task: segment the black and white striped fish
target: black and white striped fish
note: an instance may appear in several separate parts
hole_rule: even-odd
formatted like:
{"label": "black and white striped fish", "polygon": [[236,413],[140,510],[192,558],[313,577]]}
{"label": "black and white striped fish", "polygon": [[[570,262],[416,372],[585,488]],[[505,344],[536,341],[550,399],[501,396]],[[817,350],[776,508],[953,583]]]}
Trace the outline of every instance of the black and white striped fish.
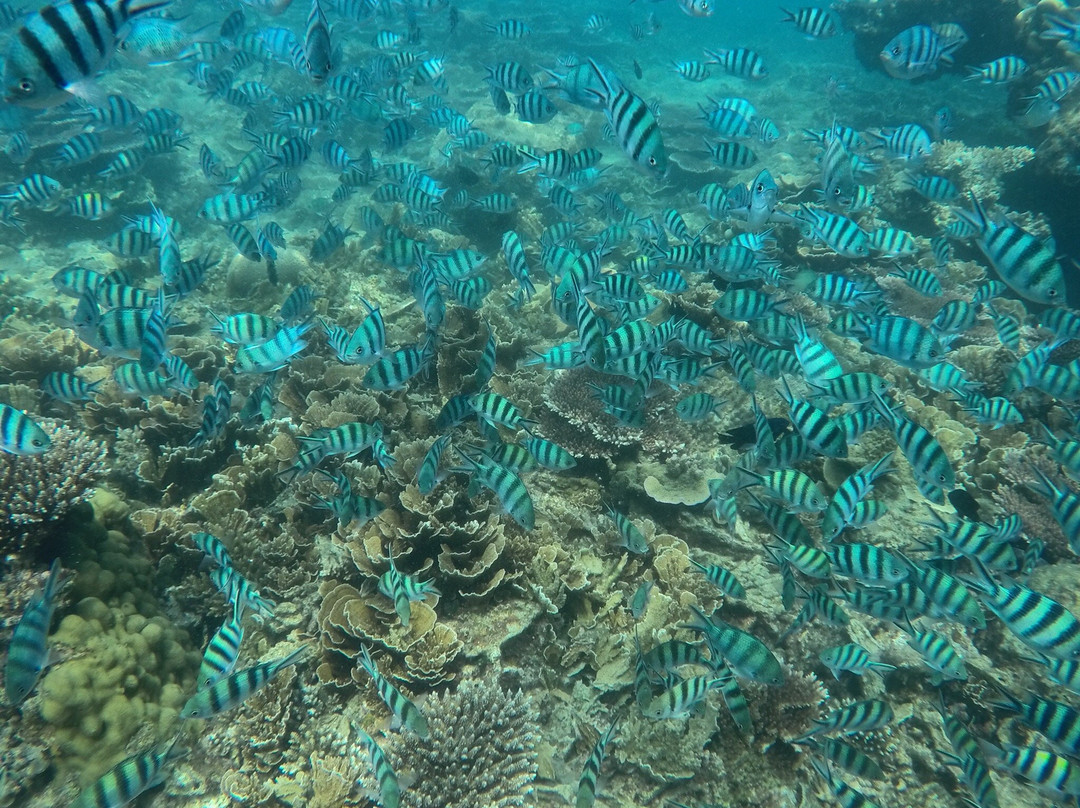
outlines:
{"label": "black and white striped fish", "polygon": [[4,102],[42,108],[66,101],[66,93],[78,93],[78,88],[97,74],[107,63],[118,43],[118,32],[132,17],[167,6],[171,0],[69,0],[47,4],[27,18],[12,38],[4,56],[2,75]]}

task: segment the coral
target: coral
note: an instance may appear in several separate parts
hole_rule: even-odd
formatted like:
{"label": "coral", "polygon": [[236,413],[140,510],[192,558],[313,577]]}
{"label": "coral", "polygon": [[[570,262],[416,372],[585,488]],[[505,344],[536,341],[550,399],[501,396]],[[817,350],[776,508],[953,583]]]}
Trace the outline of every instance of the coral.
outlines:
{"label": "coral", "polygon": [[584,368],[555,372],[544,390],[541,406],[536,406],[534,416],[539,420],[541,433],[578,457],[614,459],[634,447],[662,458],[683,452],[693,432],[686,423],[674,417],[672,410],[676,401],[674,393],[667,391],[646,399],[644,427],[639,428],[625,427],[606,411],[588,384],[604,387],[615,382],[616,378]]}
{"label": "coral", "polygon": [[4,493],[0,506],[0,555],[17,552],[42,539],[46,525],[64,516],[72,507],[88,498],[96,481],[104,472],[106,447],[79,431],[48,419],[39,421],[52,438],[52,446],[42,455],[20,456],[0,452],[0,488]]}
{"label": "coral", "polygon": [[509,692],[493,682],[475,679],[464,682],[454,691],[429,697],[422,706],[430,728],[428,739],[421,739],[412,733],[393,734],[382,746],[396,772],[408,770],[415,773],[415,781],[402,795],[402,808],[526,808],[534,805],[533,784],[537,770],[536,744],[539,734],[530,698],[520,692]]}
{"label": "coral", "polygon": [[1035,158],[1035,150],[1025,146],[969,146],[959,140],[947,140],[935,144],[931,156],[927,159],[926,172],[947,175],[956,181],[966,191],[971,191],[984,206],[990,206],[1000,198],[1004,185],[1004,177],[1020,169]]}
{"label": "coral", "polygon": [[[322,598],[317,618],[323,648],[356,660],[362,645],[376,644],[395,653],[395,666],[386,666],[386,673],[411,681],[419,681],[434,684],[453,678],[453,674],[447,669],[460,652],[462,645],[453,629],[437,622],[434,610],[423,601],[413,602],[409,628],[402,627],[390,603],[380,603],[383,597],[368,597],[350,585],[327,580],[319,587]],[[317,669],[321,681],[338,681],[342,679],[336,670],[333,659],[327,659]],[[369,676],[361,669],[354,667],[347,674],[355,682],[366,683]]]}
{"label": "coral", "polygon": [[35,788],[38,780],[50,766],[51,756],[48,742],[44,737],[38,738],[27,724],[25,717],[15,717],[5,721],[0,728],[0,807],[5,808],[20,803],[20,798],[25,799],[25,794]]}
{"label": "coral", "polygon": [[992,499],[1006,513],[1018,513],[1022,518],[1024,535],[1040,539],[1045,545],[1042,556],[1044,561],[1051,564],[1076,558],[1067,538],[1052,513],[1048,500],[1034,492],[1030,486],[1036,479],[1031,469],[1038,468],[1055,484],[1066,489],[1072,488],[1070,482],[1063,477],[1056,463],[1051,460],[1045,447],[1031,446],[1017,449],[993,450],[990,457],[997,460],[997,485],[992,492]]}
{"label": "coral", "polygon": [[92,523],[70,541],[83,549],[84,560],[76,565],[76,574],[67,593],[75,608],[62,619],[50,640],[61,660],[42,677],[38,709],[60,752],[57,762],[93,778],[128,754],[129,740],[147,727],[156,738],[166,737],[174,727],[180,707],[190,692],[201,654],[191,648],[187,634],[161,615],[153,590],[155,570],[139,541]]}

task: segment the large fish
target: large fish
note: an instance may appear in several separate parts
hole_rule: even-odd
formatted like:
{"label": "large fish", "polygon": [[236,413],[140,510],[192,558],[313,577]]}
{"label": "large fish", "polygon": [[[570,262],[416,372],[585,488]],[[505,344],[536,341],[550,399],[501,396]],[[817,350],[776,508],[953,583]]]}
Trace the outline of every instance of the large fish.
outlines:
{"label": "large fish", "polygon": [[668,159],[658,122],[645,101],[623,86],[610,83],[607,72],[590,59],[589,64],[602,82],[602,91],[588,90],[603,102],[608,120],[622,148],[633,161],[650,173],[662,177],[667,173]]}
{"label": "large fish", "polygon": [[1002,280],[1022,297],[1035,302],[1064,304],[1065,299],[1065,285],[1062,267],[1047,243],[1010,221],[994,221],[979,202],[971,193],[972,210],[954,209],[954,213],[977,230],[975,242]]}
{"label": "large fish", "polygon": [[171,0],[67,0],[46,5],[27,18],[11,39],[3,61],[3,101],[33,107],[44,108],[63,102],[69,93],[86,94],[86,85],[106,64],[116,48],[120,30],[132,17],[167,6]]}

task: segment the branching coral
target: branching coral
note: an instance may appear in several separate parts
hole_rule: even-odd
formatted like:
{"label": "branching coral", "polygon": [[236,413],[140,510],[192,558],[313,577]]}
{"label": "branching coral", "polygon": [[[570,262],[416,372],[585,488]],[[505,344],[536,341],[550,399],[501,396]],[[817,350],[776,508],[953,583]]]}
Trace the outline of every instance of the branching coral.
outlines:
{"label": "branching coral", "polygon": [[527,808],[534,805],[533,784],[537,771],[536,748],[539,732],[530,698],[519,692],[508,692],[492,681],[470,680],[461,684],[455,691],[429,697],[423,707],[429,728],[428,739],[420,739],[414,733],[395,734],[383,745],[396,772],[411,771],[415,781],[402,795],[402,808]]}
{"label": "branching coral", "polygon": [[5,554],[21,550],[38,535],[42,526],[61,517],[74,506],[88,498],[96,481],[104,471],[105,446],[80,432],[58,423],[42,420],[42,424],[53,440],[50,449],[42,455],[22,456],[0,453],[0,491],[4,492],[0,505],[0,553]]}

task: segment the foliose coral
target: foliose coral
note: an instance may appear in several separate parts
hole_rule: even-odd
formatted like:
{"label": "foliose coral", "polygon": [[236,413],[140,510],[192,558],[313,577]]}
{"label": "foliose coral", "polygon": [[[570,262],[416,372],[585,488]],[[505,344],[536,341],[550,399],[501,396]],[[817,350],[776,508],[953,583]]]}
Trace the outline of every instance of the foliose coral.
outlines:
{"label": "foliose coral", "polygon": [[44,525],[60,518],[77,504],[86,500],[92,492],[94,484],[104,472],[105,445],[66,425],[45,419],[39,421],[50,435],[53,444],[45,454],[26,456],[0,454],[0,491],[4,492],[0,504],[0,554],[18,552],[37,540]]}
{"label": "foliose coral", "polygon": [[412,733],[394,734],[383,747],[396,771],[411,770],[416,780],[402,795],[402,808],[524,808],[535,805],[533,786],[537,771],[536,746],[539,734],[530,698],[520,692],[509,692],[493,682],[475,679],[463,682],[455,691],[429,697],[422,708],[428,720],[429,737],[422,740]]}

